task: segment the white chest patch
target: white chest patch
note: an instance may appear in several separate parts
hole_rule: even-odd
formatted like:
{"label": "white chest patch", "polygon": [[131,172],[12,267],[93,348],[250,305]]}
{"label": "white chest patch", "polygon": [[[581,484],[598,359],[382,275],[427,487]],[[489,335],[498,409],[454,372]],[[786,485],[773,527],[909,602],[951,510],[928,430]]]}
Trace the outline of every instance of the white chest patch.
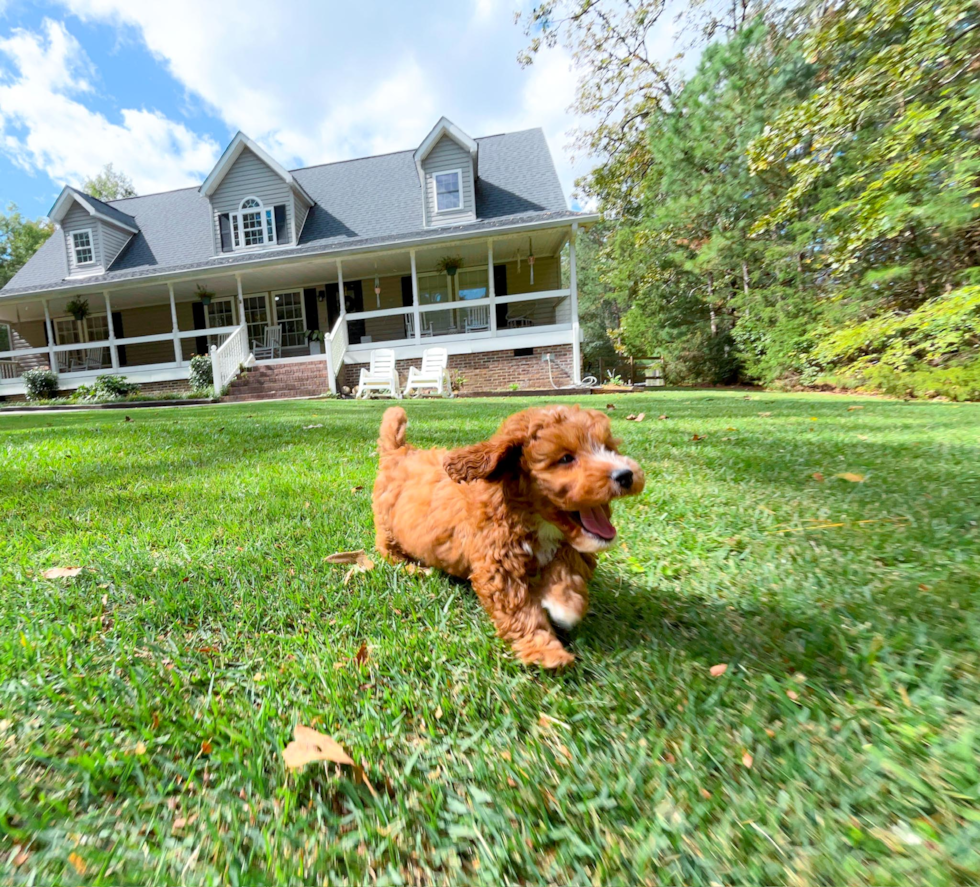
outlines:
{"label": "white chest patch", "polygon": [[538,539],[534,552],[539,565],[543,567],[547,565],[553,560],[558,549],[564,539],[564,535],[560,529],[551,523],[543,521],[539,524]]}

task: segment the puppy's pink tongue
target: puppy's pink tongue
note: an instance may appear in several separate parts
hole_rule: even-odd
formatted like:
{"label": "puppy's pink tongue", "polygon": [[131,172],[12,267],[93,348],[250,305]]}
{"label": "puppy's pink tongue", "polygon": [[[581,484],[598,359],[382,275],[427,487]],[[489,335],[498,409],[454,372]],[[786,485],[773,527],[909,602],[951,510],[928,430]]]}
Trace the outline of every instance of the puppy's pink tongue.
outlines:
{"label": "puppy's pink tongue", "polygon": [[616,529],[611,523],[604,508],[600,506],[595,508],[581,509],[579,513],[582,524],[588,531],[605,540],[612,540],[616,535]]}

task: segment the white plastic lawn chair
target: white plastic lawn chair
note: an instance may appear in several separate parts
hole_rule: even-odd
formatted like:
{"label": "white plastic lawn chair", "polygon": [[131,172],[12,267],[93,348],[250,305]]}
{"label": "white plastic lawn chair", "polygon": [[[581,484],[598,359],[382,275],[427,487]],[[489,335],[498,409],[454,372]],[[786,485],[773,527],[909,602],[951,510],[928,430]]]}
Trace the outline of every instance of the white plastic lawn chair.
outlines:
{"label": "white plastic lawn chair", "polygon": [[105,347],[94,347],[85,349],[81,358],[72,358],[69,367],[70,372],[97,370],[102,368],[104,359]]}
{"label": "white plastic lawn chair", "polygon": [[448,369],[448,352],[446,348],[429,348],[424,351],[421,370],[413,366],[409,368],[408,380],[404,393],[406,397],[413,393],[417,396],[424,389],[435,390],[439,396],[454,397]]}
{"label": "white plastic lawn chair", "polygon": [[369,368],[361,370],[359,383],[356,393],[356,398],[365,398],[371,392],[379,392],[400,399],[402,395],[400,389],[396,366],[395,352],[389,348],[371,351]]}
{"label": "white plastic lawn chair", "polygon": [[489,331],[490,327],[488,306],[466,308],[464,325],[466,333],[475,332]]}
{"label": "white plastic lawn chair", "polygon": [[264,335],[264,340],[261,345],[258,340],[253,340],[251,344],[251,350],[253,355],[256,360],[265,359],[273,359],[281,355],[281,350],[282,328],[277,325],[273,326],[271,325],[266,327]]}

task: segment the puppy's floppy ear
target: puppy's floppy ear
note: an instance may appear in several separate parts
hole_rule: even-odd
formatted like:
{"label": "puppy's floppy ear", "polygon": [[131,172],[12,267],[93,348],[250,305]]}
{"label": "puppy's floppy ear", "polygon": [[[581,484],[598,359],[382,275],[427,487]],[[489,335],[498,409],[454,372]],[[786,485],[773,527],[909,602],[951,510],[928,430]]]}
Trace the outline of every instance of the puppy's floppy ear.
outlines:
{"label": "puppy's floppy ear", "polygon": [[529,420],[526,413],[519,413],[508,418],[493,436],[487,441],[454,450],[447,454],[443,464],[447,474],[456,482],[468,482],[480,479],[487,479],[503,468],[509,460],[518,456],[528,437]]}

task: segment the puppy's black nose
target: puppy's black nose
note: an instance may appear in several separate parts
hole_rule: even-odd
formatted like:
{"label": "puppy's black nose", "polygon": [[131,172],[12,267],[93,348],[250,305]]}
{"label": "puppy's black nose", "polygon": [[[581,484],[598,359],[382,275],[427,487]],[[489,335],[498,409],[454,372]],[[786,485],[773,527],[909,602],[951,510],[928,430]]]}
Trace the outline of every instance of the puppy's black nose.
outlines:
{"label": "puppy's black nose", "polygon": [[633,472],[628,469],[621,469],[614,472],[612,476],[613,480],[621,487],[626,490],[630,489],[633,483]]}

